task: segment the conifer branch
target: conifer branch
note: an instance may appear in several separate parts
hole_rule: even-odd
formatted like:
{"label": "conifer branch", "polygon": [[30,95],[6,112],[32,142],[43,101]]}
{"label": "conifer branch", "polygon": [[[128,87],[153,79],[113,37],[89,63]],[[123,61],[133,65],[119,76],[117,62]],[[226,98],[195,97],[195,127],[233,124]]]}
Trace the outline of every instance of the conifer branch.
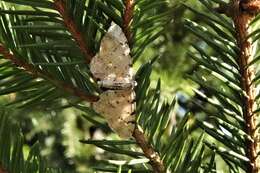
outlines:
{"label": "conifer branch", "polygon": [[[142,150],[144,154],[150,161],[150,163],[153,169],[153,172],[158,173],[164,173],[165,171],[164,165],[159,155],[151,145],[146,138],[146,137],[141,127],[136,124],[133,134],[133,136],[135,139],[137,143]],[[133,19],[134,11],[134,0],[125,0],[125,9],[123,19],[123,30],[127,38],[129,44],[130,43],[131,43],[132,38],[131,25]]]}
{"label": "conifer branch", "polygon": [[90,102],[94,102],[98,100],[100,98],[97,96],[93,95],[89,95],[82,91],[80,91],[80,89],[61,81],[56,80],[52,75],[28,63],[17,57],[8,50],[6,49],[4,45],[0,43],[0,54],[2,54],[4,58],[9,60],[15,65],[19,68],[21,68],[25,71],[33,76],[38,77],[40,77],[49,81],[57,87],[84,100]]}
{"label": "conifer branch", "polygon": [[[249,25],[254,17],[253,13],[250,11],[245,11],[241,8],[242,2],[243,4],[246,2],[239,0],[233,0],[231,6],[232,4],[232,18],[235,26],[237,43],[240,50],[239,53],[238,62],[240,69],[240,73],[242,77],[241,81],[241,85],[243,89],[247,95],[243,101],[244,108],[243,106],[243,113],[246,124],[246,133],[250,136],[252,140],[247,140],[247,144],[246,153],[247,156],[250,160],[250,164],[248,168],[247,173],[260,173],[260,165],[258,157],[257,159],[257,154],[260,150],[259,139],[259,135],[256,130],[257,126],[257,115],[253,112],[256,107],[255,101],[256,95],[256,86],[252,82],[255,76],[255,70],[253,66],[247,68],[248,64],[252,61],[253,57],[252,52],[253,48],[252,43],[250,39],[248,39],[249,31]],[[246,1],[247,4],[253,3],[255,1]],[[247,9],[250,10],[250,8]]]}
{"label": "conifer branch", "polygon": [[91,60],[94,55],[92,51],[90,50],[89,49],[83,35],[76,25],[73,18],[69,14],[67,9],[66,8],[66,3],[63,1],[65,0],[55,0],[54,3],[54,8],[58,11],[62,18],[64,22],[64,24],[67,28],[78,45],[81,51],[85,57],[87,64],[89,64]]}
{"label": "conifer branch", "polygon": [[159,155],[149,143],[148,143],[144,133],[142,129],[137,125],[136,126],[134,130],[133,135],[137,143],[141,148],[144,154],[150,161],[151,165],[153,169],[153,172],[158,173],[165,173],[165,170],[164,165]]}

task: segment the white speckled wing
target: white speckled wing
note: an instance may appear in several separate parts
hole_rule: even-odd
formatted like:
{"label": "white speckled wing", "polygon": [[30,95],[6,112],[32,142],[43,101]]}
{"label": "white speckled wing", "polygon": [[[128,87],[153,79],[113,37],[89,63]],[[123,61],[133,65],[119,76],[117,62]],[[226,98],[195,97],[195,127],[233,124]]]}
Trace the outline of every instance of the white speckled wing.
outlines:
{"label": "white speckled wing", "polygon": [[100,96],[100,100],[97,102],[93,103],[93,109],[98,113],[99,113],[104,116],[106,120],[107,120],[109,125],[120,137],[125,138],[130,138],[132,135],[134,128],[134,126],[135,116],[133,115],[135,110],[134,100],[135,96],[133,91],[131,90],[121,90],[117,91],[110,90],[103,92]]}
{"label": "white speckled wing", "polygon": [[[99,53],[93,58],[90,64],[90,70],[95,78],[99,80],[99,81],[106,81],[106,85],[108,82],[110,86],[105,86],[108,88],[113,88],[113,82],[117,85],[121,83],[124,84],[128,83],[131,84],[133,83],[133,79],[132,60],[130,56],[130,49],[127,43],[127,40],[121,28],[117,24],[112,24],[108,31],[103,38],[101,42]],[[103,83],[101,82],[101,87]]]}
{"label": "white speckled wing", "polygon": [[135,94],[133,89],[135,85],[134,77],[132,69],[132,61],[130,55],[130,49],[127,43],[127,40],[123,32],[119,26],[113,23],[103,38],[101,42],[100,49],[98,53],[92,60],[90,64],[90,70],[95,78],[98,79],[98,84],[103,88],[108,89],[102,93],[101,93],[99,101],[92,104],[94,110],[98,113],[102,115],[107,120],[108,124],[120,137],[125,138],[131,138],[135,127],[135,116],[133,115],[135,110],[135,106],[134,102]]}

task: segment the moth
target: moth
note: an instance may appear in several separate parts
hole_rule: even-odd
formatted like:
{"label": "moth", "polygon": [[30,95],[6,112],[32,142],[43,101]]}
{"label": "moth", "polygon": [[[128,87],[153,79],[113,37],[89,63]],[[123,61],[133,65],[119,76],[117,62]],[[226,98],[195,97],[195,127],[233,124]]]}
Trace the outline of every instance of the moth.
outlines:
{"label": "moth", "polygon": [[135,127],[135,118],[134,114],[135,108],[134,100],[135,98],[134,87],[136,84],[134,80],[134,75],[132,67],[132,59],[130,55],[130,49],[128,45],[127,40],[121,28],[113,22],[108,31],[101,40],[100,49],[96,56],[95,56],[90,63],[90,70],[95,79],[97,80],[100,87],[105,89],[100,95],[100,100],[92,104],[93,109],[98,113],[104,116],[107,121],[109,126],[122,138],[131,138]]}

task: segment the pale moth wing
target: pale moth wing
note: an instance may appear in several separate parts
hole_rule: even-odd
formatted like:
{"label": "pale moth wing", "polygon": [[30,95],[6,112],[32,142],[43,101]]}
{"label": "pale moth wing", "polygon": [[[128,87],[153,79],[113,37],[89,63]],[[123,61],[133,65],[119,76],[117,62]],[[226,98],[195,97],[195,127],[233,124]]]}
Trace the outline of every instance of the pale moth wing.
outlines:
{"label": "pale moth wing", "polygon": [[133,103],[132,103],[134,99],[134,92],[130,90],[121,90],[117,91],[113,90],[110,90],[106,91],[100,95],[100,100],[97,102],[93,103],[93,109],[97,112],[104,116],[105,119],[107,120],[108,124],[120,137],[125,138],[130,138],[132,135],[134,128],[135,117],[133,114],[135,108]]}
{"label": "pale moth wing", "polygon": [[122,84],[122,88],[132,86],[134,85],[132,65],[132,59],[130,56],[130,49],[127,43],[127,40],[121,28],[117,25],[113,23],[103,38],[100,45],[100,49],[98,53],[92,60],[90,64],[90,70],[95,78],[98,80],[101,87],[109,88],[114,89],[113,87],[116,83],[117,88],[120,88],[120,84]]}
{"label": "pale moth wing", "polygon": [[100,49],[96,56],[92,60],[90,64],[90,70],[95,78],[98,80],[98,84],[107,90],[100,94],[100,100],[92,104],[93,109],[98,113],[102,115],[107,120],[108,124],[120,137],[125,138],[131,138],[135,127],[135,116],[133,115],[135,110],[135,104],[133,103],[135,98],[135,94],[133,89],[135,84],[134,77],[132,69],[132,60],[130,54],[130,49],[127,43],[127,40],[123,32],[119,26],[113,23],[101,41]]}

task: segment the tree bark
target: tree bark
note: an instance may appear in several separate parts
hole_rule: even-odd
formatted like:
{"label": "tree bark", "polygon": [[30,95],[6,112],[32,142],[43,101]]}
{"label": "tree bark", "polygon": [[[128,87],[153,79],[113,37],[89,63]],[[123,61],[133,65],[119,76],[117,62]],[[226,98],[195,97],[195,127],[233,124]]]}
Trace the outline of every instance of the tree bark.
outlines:
{"label": "tree bark", "polygon": [[257,1],[253,1],[233,0],[231,4],[232,8],[232,14],[231,16],[235,25],[236,35],[237,44],[239,48],[238,61],[241,76],[242,76],[241,80],[241,85],[246,94],[243,99],[243,113],[246,124],[245,131],[250,136],[252,140],[247,140],[247,147],[245,148],[247,157],[250,159],[250,163],[248,167],[247,173],[260,173],[259,164],[259,159],[257,158],[257,154],[259,151],[259,135],[256,130],[257,126],[257,115],[253,113],[256,109],[256,105],[255,101],[256,95],[256,86],[252,82],[255,76],[255,70],[253,66],[248,66],[253,59],[253,46],[251,41],[248,37],[250,33],[249,23],[254,19],[257,12],[256,8],[256,4],[260,4],[258,0]]}

